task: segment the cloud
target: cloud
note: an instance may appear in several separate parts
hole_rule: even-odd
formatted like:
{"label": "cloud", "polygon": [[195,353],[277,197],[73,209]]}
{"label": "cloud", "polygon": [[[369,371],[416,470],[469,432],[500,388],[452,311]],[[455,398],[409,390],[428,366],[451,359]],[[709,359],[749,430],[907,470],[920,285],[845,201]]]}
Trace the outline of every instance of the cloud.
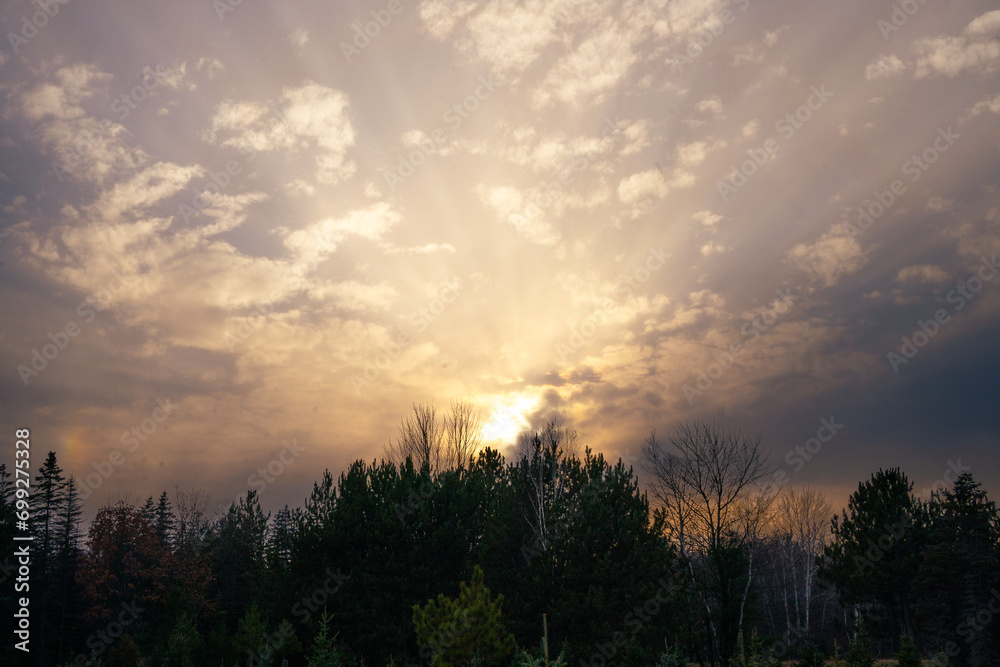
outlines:
{"label": "cloud", "polygon": [[537,244],[549,246],[555,245],[561,236],[546,219],[545,213],[536,207],[530,208],[530,201],[518,188],[510,186],[487,187],[479,184],[475,190],[481,201],[493,209],[500,219],[514,226],[520,235]]}
{"label": "cloud", "polygon": [[880,56],[875,62],[871,63],[866,67],[865,74],[867,80],[874,80],[895,75],[905,70],[906,66],[900,58],[895,55]]}
{"label": "cloud", "polygon": [[158,162],[143,170],[126,182],[120,183],[102,195],[94,206],[95,212],[101,217],[108,220],[116,219],[127,213],[142,213],[151,206],[183,190],[191,179],[204,173],[204,169],[198,166],[184,166],[163,162]]}
{"label": "cloud", "polygon": [[543,107],[556,100],[568,105],[599,104],[618,86],[637,59],[628,35],[621,30],[613,19],[608,19],[571,53],[563,57],[549,72],[540,89],[534,93],[533,102],[536,107]]}
{"label": "cloud", "polygon": [[985,111],[989,111],[995,114],[1000,114],[1000,93],[995,98],[987,98],[977,103],[967,111],[970,116],[977,116]]}
{"label": "cloud", "polygon": [[312,268],[332,255],[345,240],[352,236],[373,240],[379,240],[402,220],[402,216],[388,203],[380,202],[363,209],[358,209],[338,218],[329,217],[296,231],[288,233],[284,239],[284,244],[304,267]]}
{"label": "cloud", "polygon": [[701,113],[710,115],[716,118],[724,118],[723,107],[720,99],[717,95],[700,101],[696,106],[696,109]]}
{"label": "cloud", "polygon": [[[488,62],[496,74],[518,74],[524,71],[536,61],[543,48],[557,39],[557,20],[551,9],[546,9],[546,3],[539,0],[530,0],[523,4],[511,2],[496,2],[488,4],[468,22],[468,28],[475,50],[479,56]],[[433,24],[438,32],[447,34],[452,27],[439,19]],[[442,16],[436,7],[432,16]],[[467,50],[470,45],[463,43]]]}
{"label": "cloud", "polygon": [[385,283],[370,285],[351,280],[339,283],[333,283],[311,287],[308,292],[311,298],[323,301],[332,300],[339,309],[362,312],[381,312],[389,310],[398,295],[395,289]]}
{"label": "cloud", "polygon": [[764,60],[765,52],[776,45],[779,40],[781,34],[789,29],[789,25],[784,25],[773,31],[767,31],[759,42],[751,42],[739,47],[733,49],[734,57],[733,64],[738,66],[745,64],[759,64]]}
{"label": "cloud", "polygon": [[703,210],[692,215],[692,218],[699,221],[704,226],[712,228],[719,222],[723,220],[723,216],[719,215],[707,210]]}
{"label": "cloud", "polygon": [[349,100],[345,93],[311,82],[307,82],[299,88],[285,88],[280,96],[281,108],[259,103],[224,101],[217,106],[212,118],[209,140],[217,133],[233,135],[222,140],[220,145],[264,151],[284,150],[294,154],[303,146],[315,146],[318,153],[315,158],[317,168],[316,178],[320,183],[335,184],[350,177],[356,172],[356,164],[345,156],[355,142],[354,130],[348,114]]}
{"label": "cloud", "polygon": [[708,242],[700,248],[700,253],[704,256],[708,256],[712,254],[720,254],[726,252],[727,248],[718,244],[712,242]]}
{"label": "cloud", "polygon": [[980,74],[990,73],[1000,65],[1000,41],[987,38],[1000,30],[1000,10],[994,10],[974,19],[965,29],[962,36],[942,36],[920,39],[914,43],[913,50],[917,55],[915,70],[915,78],[924,78],[933,74],[940,74],[950,77],[956,76],[967,69]]}
{"label": "cloud", "polygon": [[633,174],[620,182],[618,189],[618,194],[621,201],[626,204],[632,204],[648,198],[661,198],[666,196],[670,188],[660,171],[656,169],[651,169],[646,171]]}
{"label": "cloud", "polygon": [[905,267],[898,272],[896,277],[896,281],[902,283],[910,282],[923,283],[936,283],[947,282],[950,278],[948,273],[938,266],[924,264],[926,265],[914,265]]}
{"label": "cloud", "polygon": [[426,0],[420,4],[420,17],[424,27],[434,39],[442,40],[451,33],[457,24],[476,8],[476,3],[471,1],[446,2],[445,0]]}
{"label": "cloud", "polygon": [[812,243],[800,243],[791,248],[785,257],[793,265],[828,287],[837,283],[841,278],[854,273],[866,264],[868,260],[866,254],[842,226],[836,225]]}

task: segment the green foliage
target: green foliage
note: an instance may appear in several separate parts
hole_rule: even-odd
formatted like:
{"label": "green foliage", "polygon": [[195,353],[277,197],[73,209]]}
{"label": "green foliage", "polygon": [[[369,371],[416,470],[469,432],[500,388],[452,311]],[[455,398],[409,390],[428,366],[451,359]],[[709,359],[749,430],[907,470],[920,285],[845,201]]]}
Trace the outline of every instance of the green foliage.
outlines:
{"label": "green foliage", "polygon": [[195,667],[195,658],[201,643],[193,620],[189,614],[184,613],[178,620],[168,640],[167,663],[173,667]]}
{"label": "green foliage", "polygon": [[665,643],[665,647],[658,660],[655,667],[687,667],[687,662],[682,650],[676,646],[671,647]]}
{"label": "green foliage", "polygon": [[[917,631],[931,651],[943,651],[957,628],[991,604],[991,591],[1000,589],[1000,519],[995,503],[989,500],[985,492],[969,473],[963,471],[955,482],[953,488],[934,493],[928,505],[930,520],[928,542],[915,581],[916,616]],[[961,650],[953,656],[952,663],[958,667],[972,667],[1000,662],[1000,632],[976,632],[961,642]]]}
{"label": "green foliage", "polygon": [[824,667],[825,663],[823,654],[811,642],[807,642],[799,652],[799,658],[796,663],[796,667]]}
{"label": "green foliage", "polygon": [[546,662],[544,655],[535,657],[523,650],[519,650],[515,656],[513,662],[511,663],[512,667],[567,667],[565,653],[561,652],[555,659]]}
{"label": "green foliage", "polygon": [[547,620],[547,615],[543,614],[543,635],[541,643],[541,656],[536,658],[523,650],[518,651],[512,664],[512,667],[566,667],[567,661],[564,650],[555,660],[549,660],[549,642]]}
{"label": "green foliage", "polygon": [[307,667],[340,667],[341,663],[341,658],[337,649],[334,644],[335,637],[329,637],[329,618],[325,611],[320,620],[320,629],[314,640],[312,649],[312,653],[308,660]]}
{"label": "green foliage", "polygon": [[874,660],[872,654],[872,642],[865,624],[861,623],[859,626],[856,637],[845,657],[845,661],[846,667],[874,667]]}
{"label": "green foliage", "polygon": [[255,655],[264,649],[266,643],[267,633],[265,621],[255,601],[240,620],[234,643],[234,647],[241,656],[251,652]]}
{"label": "green foliage", "polygon": [[730,667],[780,667],[780,660],[770,654],[763,646],[763,641],[755,630],[749,643],[742,651],[731,657],[729,663]]}
{"label": "green foliage", "polygon": [[888,620],[888,626],[882,629],[882,635],[894,636],[910,616],[912,583],[919,565],[926,526],[926,517],[923,505],[911,494],[912,484],[898,468],[874,473],[870,481],[859,484],[858,490],[852,494],[844,515],[835,515],[832,522],[833,541],[825,548],[818,572],[820,578],[836,586],[844,603],[877,605]]}
{"label": "green foliage", "polygon": [[898,667],[922,667],[922,662],[919,653],[912,639],[909,635],[903,634],[900,639],[899,648],[894,658],[898,661]]}
{"label": "green foliage", "polygon": [[423,606],[413,605],[413,621],[418,641],[423,648],[430,651],[431,663],[434,667],[456,667],[469,664],[475,658],[481,660],[484,667],[497,667],[507,664],[515,647],[514,637],[507,630],[502,619],[501,607],[503,595],[493,599],[483,581],[484,573],[477,565],[470,584],[462,583],[458,598],[453,600],[441,594]]}

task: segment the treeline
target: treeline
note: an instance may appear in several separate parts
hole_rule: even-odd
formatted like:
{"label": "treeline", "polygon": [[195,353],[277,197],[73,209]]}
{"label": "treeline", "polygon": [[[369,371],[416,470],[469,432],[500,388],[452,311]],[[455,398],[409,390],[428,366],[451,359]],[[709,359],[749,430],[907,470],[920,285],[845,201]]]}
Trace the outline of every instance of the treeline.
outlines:
{"label": "treeline", "polygon": [[[139,504],[118,501],[100,508],[84,540],[80,532],[80,493],[51,452],[34,478],[32,499],[31,652],[27,657],[5,642],[2,664],[231,667],[235,665],[663,665],[775,665],[790,658],[811,666],[839,651],[854,664],[870,664],[873,655],[938,655],[939,664],[988,665],[1000,660],[1000,524],[995,506],[968,473],[926,502],[912,496],[912,486],[899,470],[880,471],[858,487],[844,513],[834,516],[818,491],[773,488],[760,441],[705,425],[683,426],[664,444],[651,436],[644,449],[645,491],[633,470],[576,447],[576,433],[556,422],[520,437],[518,454],[511,461],[479,445],[475,415],[459,406],[442,420],[431,407],[417,406],[380,462],[357,461],[336,479],[326,471],[302,506],[264,514],[253,490],[221,516],[209,516],[207,494],[178,491]],[[15,501],[10,476],[0,465],[0,539],[12,546]],[[0,561],[3,623],[13,622],[17,565]]]}

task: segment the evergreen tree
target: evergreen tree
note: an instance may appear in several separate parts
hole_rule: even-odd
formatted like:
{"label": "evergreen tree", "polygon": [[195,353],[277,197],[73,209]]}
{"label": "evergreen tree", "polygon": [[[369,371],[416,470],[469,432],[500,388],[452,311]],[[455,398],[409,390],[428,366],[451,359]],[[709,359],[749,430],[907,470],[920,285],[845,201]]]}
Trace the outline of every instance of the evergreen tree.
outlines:
{"label": "evergreen tree", "polygon": [[37,640],[37,654],[38,664],[43,665],[55,662],[59,644],[58,638],[59,618],[58,606],[61,599],[61,592],[57,576],[53,570],[58,554],[57,530],[60,518],[60,510],[64,503],[66,481],[62,469],[58,464],[55,452],[50,451],[35,478],[30,498],[31,512],[31,527],[34,539],[31,544],[32,552],[32,589],[40,592],[32,598],[38,612],[38,621],[34,628],[33,639]]}
{"label": "evergreen tree", "polygon": [[54,538],[59,519],[59,509],[63,503],[66,482],[62,469],[58,464],[55,452],[50,451],[35,478],[31,496],[31,508],[32,524],[35,540],[34,545],[36,550],[33,562],[35,574],[46,572],[56,551],[57,542]]}
{"label": "evergreen tree", "polygon": [[159,497],[151,523],[154,527],[154,530],[161,543],[169,549],[173,547],[173,542],[176,520],[172,511],[172,507],[166,491],[163,491]]}
{"label": "evergreen tree", "polygon": [[325,611],[320,618],[320,629],[314,641],[311,655],[308,660],[307,667],[340,667],[341,663],[340,656],[334,644],[334,637],[330,637],[328,633],[329,618]]}
{"label": "evergreen tree", "polygon": [[922,662],[919,653],[911,637],[905,634],[900,637],[899,648],[895,656],[897,663],[897,667],[922,667]]}
{"label": "evergreen tree", "polygon": [[423,606],[413,605],[413,621],[418,641],[430,654],[432,667],[457,667],[467,665],[476,659],[485,667],[497,667],[508,664],[515,647],[514,638],[506,629],[501,610],[503,595],[493,599],[489,590],[483,582],[484,573],[477,565],[470,584],[462,583],[458,598],[453,600],[441,594]]}
{"label": "evergreen tree", "polygon": [[874,660],[872,654],[872,642],[868,632],[866,624],[862,622],[857,631],[855,639],[845,657],[846,667],[874,667]]}
{"label": "evergreen tree", "polygon": [[79,630],[81,589],[77,580],[77,572],[82,554],[79,544],[80,538],[80,522],[82,514],[82,503],[81,494],[74,477],[70,476],[66,482],[58,518],[53,535],[57,550],[52,570],[53,598],[59,600],[55,609],[57,616],[58,638],[57,653],[61,656],[66,648],[74,643],[80,636]]}
{"label": "evergreen tree", "polygon": [[[953,666],[962,667],[996,663],[1000,657],[997,631],[988,629],[982,632],[964,633],[965,622],[976,617],[980,610],[991,607],[992,591],[1000,589],[1000,518],[995,504],[969,473],[965,472],[958,477],[953,488],[934,494],[929,504],[930,524],[927,546],[916,578],[917,602],[916,615],[921,637],[925,637],[932,652],[946,650],[953,641],[959,651],[948,650]],[[956,631],[963,636],[955,637]]]}
{"label": "evergreen tree", "polygon": [[880,627],[881,635],[893,637],[903,633],[913,635],[912,610],[913,580],[919,564],[926,523],[924,507],[911,495],[912,483],[896,468],[874,474],[869,482],[863,482],[851,497],[843,516],[835,515],[832,521],[833,540],[825,549],[818,573],[821,579],[836,586],[844,603],[874,606],[888,618],[890,627]]}
{"label": "evergreen tree", "polygon": [[229,632],[235,631],[240,618],[246,614],[255,600],[259,600],[265,573],[265,558],[264,553],[269,515],[262,513],[255,489],[250,491],[237,503],[233,503],[226,515],[217,521],[207,542],[212,574],[210,598],[214,600],[217,613],[221,614]]}

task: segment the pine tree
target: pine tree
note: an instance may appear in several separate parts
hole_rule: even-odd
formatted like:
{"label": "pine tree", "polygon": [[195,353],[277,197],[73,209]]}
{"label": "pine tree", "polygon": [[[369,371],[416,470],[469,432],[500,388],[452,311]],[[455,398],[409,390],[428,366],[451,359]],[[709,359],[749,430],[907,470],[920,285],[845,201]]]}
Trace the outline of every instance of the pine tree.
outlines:
{"label": "pine tree", "polygon": [[77,581],[77,571],[82,553],[79,547],[80,535],[80,521],[82,514],[82,498],[74,477],[70,476],[66,482],[53,535],[57,551],[53,567],[54,598],[58,598],[58,650],[60,655],[70,639],[77,633],[77,624],[74,622],[79,614],[80,588]]}
{"label": "pine tree", "polygon": [[859,627],[854,641],[845,657],[846,667],[874,667],[874,660],[872,654],[872,642],[867,629],[866,625],[862,622]]}
{"label": "pine tree", "polygon": [[32,568],[37,574],[46,572],[56,549],[56,541],[54,540],[55,528],[58,523],[59,509],[62,504],[66,483],[62,469],[58,464],[55,452],[50,450],[34,481],[31,508],[32,526],[35,537],[36,554],[33,565],[38,569]]}
{"label": "pine tree", "polygon": [[468,664],[478,658],[485,667],[496,667],[507,665],[515,646],[513,635],[507,631],[502,618],[501,608],[503,596],[492,599],[489,590],[483,582],[484,576],[482,569],[476,566],[470,583],[461,582],[459,597],[453,600],[441,594],[423,606],[413,605],[413,620],[419,644],[432,652],[432,667],[455,667]]}
{"label": "pine tree", "polygon": [[39,590],[38,594],[32,596],[32,601],[38,611],[39,621],[33,634],[40,648],[38,652],[39,665],[54,662],[58,646],[59,614],[57,610],[61,597],[60,587],[54,569],[58,554],[57,529],[64,500],[66,482],[62,469],[58,464],[55,452],[50,451],[35,478],[30,498],[31,516],[31,528],[34,539],[32,543],[32,590]]}
{"label": "pine tree", "polygon": [[341,663],[341,658],[334,644],[335,638],[329,636],[329,616],[324,612],[320,620],[320,628],[318,633],[314,640],[312,651],[307,663],[307,667],[340,667]]}
{"label": "pine tree", "polygon": [[[953,488],[934,494],[929,504],[930,523],[928,542],[915,582],[917,593],[916,615],[921,634],[932,651],[943,651],[954,639],[955,630],[991,603],[991,591],[1000,589],[1000,515],[995,504],[966,471],[958,477]],[[958,667],[972,667],[982,664],[994,664],[1000,656],[999,635],[987,631],[974,633],[967,641],[958,642],[959,652],[950,651],[952,664]]]}
{"label": "pine tree", "polygon": [[832,520],[833,541],[825,549],[818,574],[820,578],[836,586],[844,603],[877,605],[893,627],[889,628],[869,628],[884,635],[895,636],[902,632],[913,635],[912,610],[913,581],[918,567],[926,529],[926,513],[923,506],[912,494],[912,484],[898,468],[875,473],[869,482],[863,482],[849,500],[848,507],[843,516],[837,515]]}
{"label": "pine tree", "polygon": [[895,656],[898,663],[897,667],[921,667],[922,663],[919,653],[913,641],[909,636],[904,634],[900,638],[899,648]]}
{"label": "pine tree", "polygon": [[166,491],[162,491],[156,506],[154,516],[151,522],[154,527],[155,532],[160,540],[168,549],[172,549],[176,521],[173,513],[171,504]]}

